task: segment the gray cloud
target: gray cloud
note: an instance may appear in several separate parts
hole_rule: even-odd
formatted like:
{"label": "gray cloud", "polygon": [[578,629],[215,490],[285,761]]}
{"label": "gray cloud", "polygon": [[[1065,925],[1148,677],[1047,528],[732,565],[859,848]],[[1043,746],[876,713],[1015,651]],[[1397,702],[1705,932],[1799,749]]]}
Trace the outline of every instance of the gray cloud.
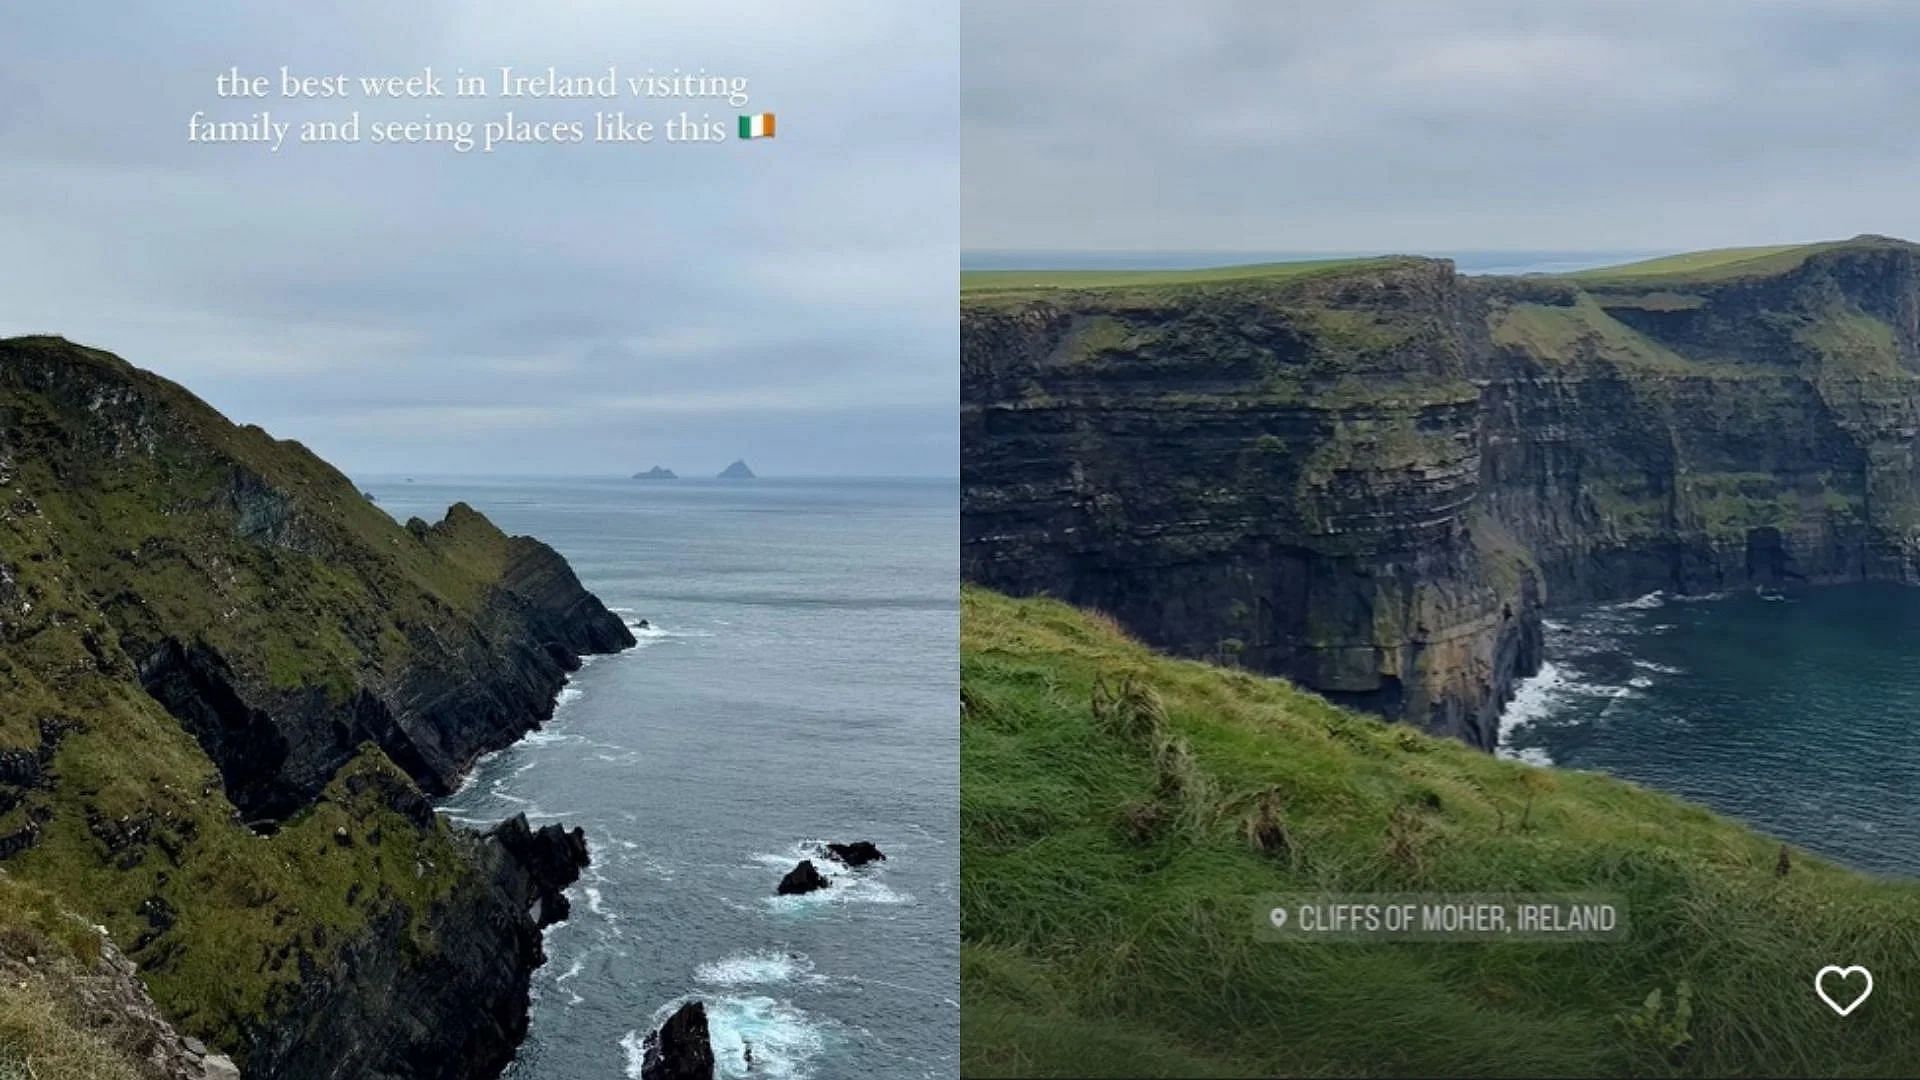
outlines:
{"label": "gray cloud", "polygon": [[[768,473],[953,473],[957,460],[957,367],[954,299],[958,142],[954,4],[581,1],[566,5],[385,4],[263,5],[227,0],[193,6],[150,2],[32,5],[4,17],[11,57],[0,73],[0,226],[11,257],[0,261],[0,334],[53,332],[108,349],[184,383],[233,417],[303,441],[349,470],[424,472],[623,472],[660,462],[697,476],[743,454]],[[572,119],[619,107],[661,122],[682,108],[728,123],[739,111],[776,111],[781,133],[771,144],[507,146],[488,156],[435,146],[192,145],[184,137],[191,112],[238,120],[263,109],[290,121],[360,109],[364,118],[488,119],[509,108],[529,119]],[[220,100],[212,79],[230,65],[275,76],[282,64],[310,73],[515,68],[597,72],[614,63],[624,71],[698,69],[750,77],[751,103],[437,100],[382,104]]]}
{"label": "gray cloud", "polygon": [[1194,3],[969,1],[964,7],[962,241],[969,249],[1399,251],[1688,248],[1841,237],[1869,231],[1920,237],[1920,141],[1909,136],[1920,87],[1920,6],[1900,0],[1655,0],[1454,2],[1203,0]]}

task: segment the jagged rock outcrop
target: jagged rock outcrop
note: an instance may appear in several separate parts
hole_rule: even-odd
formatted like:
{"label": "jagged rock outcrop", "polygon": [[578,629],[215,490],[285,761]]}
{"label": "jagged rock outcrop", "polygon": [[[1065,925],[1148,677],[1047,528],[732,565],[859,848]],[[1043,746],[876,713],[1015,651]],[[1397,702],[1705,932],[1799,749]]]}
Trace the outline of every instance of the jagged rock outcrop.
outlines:
{"label": "jagged rock outcrop", "polygon": [[567,915],[563,891],[586,861],[584,836],[511,820],[484,837],[449,827],[426,798],[451,791],[479,756],[507,745],[550,718],[556,694],[584,655],[628,648],[634,638],[546,544],[507,535],[462,503],[437,523],[399,524],[305,448],[232,423],[179,387],[106,354],[50,337],[0,340],[0,860],[11,874],[63,891],[61,900],[123,941],[156,1000],[186,1033],[234,1056],[249,1076],[467,1077],[497,1073],[525,1030],[528,977],[541,958],[539,928]]}
{"label": "jagged rock outcrop", "polygon": [[849,867],[858,868],[874,862],[885,861],[886,857],[875,844],[869,841],[857,841],[849,843],[828,842],[822,846],[824,856]]}
{"label": "jagged rock outcrop", "polygon": [[[583,833],[549,825],[535,832],[520,815],[464,846],[478,871],[476,887],[454,891],[433,912],[434,931],[443,945],[424,970],[392,945],[407,935],[401,917],[390,914],[378,931],[349,943],[331,964],[307,977],[287,1001],[283,1019],[261,1034],[248,1059],[249,1075],[316,1079],[344,1076],[431,1076],[453,1078],[496,1075],[505,1065],[527,1031],[530,1003],[525,974],[545,961],[540,931],[570,913],[563,891],[589,862]],[[431,1061],[418,1059],[423,1033],[439,1029]]]}
{"label": "jagged rock outcrop", "polygon": [[1447,261],[1387,258],[1302,274],[1194,285],[994,293],[962,298],[963,576],[1015,594],[1047,593],[1106,612],[1154,645],[1288,676],[1333,698],[1490,747],[1513,682],[1539,666],[1543,603],[1802,580],[1915,579],[1920,521],[1920,248],[1865,237],[1708,272],[1542,279],[1460,278]]}
{"label": "jagged rock outcrop", "polygon": [[755,475],[743,459],[737,459],[718,474],[718,479],[754,479]]}
{"label": "jagged rock outcrop", "polygon": [[712,1080],[715,1074],[715,1058],[711,1045],[706,1011],[702,1002],[690,1001],[679,1008],[655,1031],[649,1032],[643,1039],[641,1080]]}
{"label": "jagged rock outcrop", "polygon": [[803,860],[784,876],[777,886],[776,895],[802,895],[829,887],[830,879],[820,873],[812,860]]}
{"label": "jagged rock outcrop", "polygon": [[633,474],[633,479],[663,480],[678,479],[677,474],[672,470],[656,465],[645,471]]}

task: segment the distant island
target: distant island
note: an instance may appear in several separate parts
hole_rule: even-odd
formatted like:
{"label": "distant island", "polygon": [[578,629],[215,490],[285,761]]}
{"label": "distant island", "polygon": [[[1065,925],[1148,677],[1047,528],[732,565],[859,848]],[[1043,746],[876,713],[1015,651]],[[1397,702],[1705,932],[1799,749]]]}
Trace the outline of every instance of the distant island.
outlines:
{"label": "distant island", "polygon": [[654,480],[669,480],[678,479],[677,474],[672,470],[656,465],[648,470],[633,474],[633,479]]}
{"label": "distant island", "polygon": [[717,475],[719,479],[754,479],[755,475],[742,458],[735,461]]}

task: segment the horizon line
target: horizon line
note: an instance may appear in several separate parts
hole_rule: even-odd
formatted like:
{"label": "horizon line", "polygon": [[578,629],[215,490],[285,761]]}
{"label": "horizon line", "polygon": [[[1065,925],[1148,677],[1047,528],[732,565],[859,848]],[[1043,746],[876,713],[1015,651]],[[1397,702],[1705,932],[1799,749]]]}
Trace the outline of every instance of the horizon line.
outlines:
{"label": "horizon line", "polygon": [[1494,254],[1516,254],[1550,252],[1611,252],[1645,250],[1718,250],[1730,247],[1775,246],[1840,242],[1878,234],[1856,234],[1848,237],[1824,237],[1813,239],[1744,240],[1738,243],[1718,243],[1647,246],[1556,245],[1516,246],[1428,245],[1391,248],[1368,246],[1337,248],[1239,245],[1224,247],[1203,244],[1189,247],[1167,246],[1091,246],[961,247],[961,256],[987,254],[1045,254],[1062,253],[1111,255],[1180,253],[1185,254],[1247,254],[1282,253],[1308,255],[1351,256],[1371,253],[1404,254],[1442,250]]}

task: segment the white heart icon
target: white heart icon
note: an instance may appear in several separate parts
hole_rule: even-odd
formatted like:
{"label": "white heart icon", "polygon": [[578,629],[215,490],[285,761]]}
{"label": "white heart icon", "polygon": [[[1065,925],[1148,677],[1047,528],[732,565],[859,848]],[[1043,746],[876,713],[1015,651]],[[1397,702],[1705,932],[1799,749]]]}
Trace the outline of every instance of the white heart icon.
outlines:
{"label": "white heart icon", "polygon": [[[1843,968],[1836,965],[1828,965],[1817,972],[1813,983],[1818,996],[1841,1017],[1845,1017],[1861,1005],[1871,995],[1874,984],[1871,972],[1863,966],[1856,965]],[[1828,993],[1824,986],[1824,979],[1830,975],[1838,976],[1843,982],[1849,980],[1857,974],[1865,978],[1865,986],[1858,995],[1844,1006]]]}

